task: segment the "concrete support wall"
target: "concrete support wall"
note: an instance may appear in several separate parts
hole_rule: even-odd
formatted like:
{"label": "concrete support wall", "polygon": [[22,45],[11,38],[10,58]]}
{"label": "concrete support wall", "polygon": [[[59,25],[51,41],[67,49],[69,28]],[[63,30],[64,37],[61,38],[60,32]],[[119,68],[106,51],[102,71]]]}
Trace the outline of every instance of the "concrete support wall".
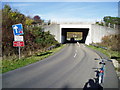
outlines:
{"label": "concrete support wall", "polygon": [[54,24],[47,26],[43,27],[44,29],[44,31],[50,31],[51,34],[55,36],[55,39],[59,42],[61,42],[61,36],[60,25],[58,24]]}
{"label": "concrete support wall", "polygon": [[110,28],[102,26],[96,25],[91,25],[91,31],[92,35],[91,36],[92,42],[97,43],[97,42],[101,42],[102,41],[102,37],[114,34],[118,34],[118,30],[117,30]]}

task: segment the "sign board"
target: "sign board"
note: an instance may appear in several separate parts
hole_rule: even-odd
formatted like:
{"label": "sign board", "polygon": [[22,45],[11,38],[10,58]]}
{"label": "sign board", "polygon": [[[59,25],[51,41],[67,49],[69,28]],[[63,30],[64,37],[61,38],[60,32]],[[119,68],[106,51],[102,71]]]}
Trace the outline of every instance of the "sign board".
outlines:
{"label": "sign board", "polygon": [[23,34],[23,29],[22,24],[14,24],[16,25],[12,25],[14,35],[23,35],[24,33]]}
{"label": "sign board", "polygon": [[13,46],[16,47],[23,47],[24,46],[24,42],[22,41],[13,41]]}
{"label": "sign board", "polygon": [[19,36],[15,35],[14,37],[14,41],[24,41],[23,38],[23,36]]}

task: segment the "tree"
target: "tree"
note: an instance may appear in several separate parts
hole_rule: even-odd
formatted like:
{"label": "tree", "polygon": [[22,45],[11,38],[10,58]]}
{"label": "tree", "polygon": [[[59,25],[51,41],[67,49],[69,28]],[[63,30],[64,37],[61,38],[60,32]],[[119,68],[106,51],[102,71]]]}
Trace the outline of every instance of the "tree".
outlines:
{"label": "tree", "polygon": [[40,23],[41,25],[42,21],[41,18],[37,15],[33,17],[33,18],[36,23]]}
{"label": "tree", "polygon": [[4,8],[4,12],[9,13],[11,11],[11,7],[9,5],[5,5]]}
{"label": "tree", "polygon": [[35,21],[40,20],[40,18],[37,14],[35,17],[34,15],[34,19]]}
{"label": "tree", "polygon": [[28,17],[26,17],[26,19],[25,24],[29,26],[29,25],[33,25],[31,24],[35,21],[33,20]]}
{"label": "tree", "polygon": [[2,10],[2,18],[3,16],[2,21],[2,42],[3,48],[2,46],[3,54],[4,54],[8,55],[14,53],[15,52],[15,48],[13,48],[13,39],[14,41],[13,36],[14,38],[13,34],[12,25],[20,23],[24,24],[22,25],[25,26],[25,16],[19,12],[15,11],[12,11],[11,7],[9,5],[5,5],[3,9]]}
{"label": "tree", "polygon": [[103,19],[104,22],[96,22],[96,24],[104,26],[105,25],[106,26],[110,26],[108,27],[114,28],[114,26],[119,26],[120,24],[120,18],[118,17],[105,16]]}
{"label": "tree", "polygon": [[[2,10],[2,17],[3,15],[2,22],[2,48],[3,56],[13,56],[11,55],[16,54],[18,53],[17,48],[13,47],[14,36],[13,33],[12,25],[22,23],[24,32],[24,37],[25,47],[21,48],[22,53],[23,51],[24,56],[26,56],[30,53],[28,52],[38,52],[36,51],[50,46],[53,44],[55,44],[58,42],[54,39],[54,35],[53,37],[49,32],[44,32],[42,28],[40,27],[33,27],[27,28],[26,25],[28,25],[28,26],[32,24],[34,20],[29,17],[27,17],[23,14],[17,11],[18,10],[14,11],[13,11],[9,5],[5,5],[3,9]],[[36,16],[35,18],[36,22],[39,21],[41,21],[40,17]]]}

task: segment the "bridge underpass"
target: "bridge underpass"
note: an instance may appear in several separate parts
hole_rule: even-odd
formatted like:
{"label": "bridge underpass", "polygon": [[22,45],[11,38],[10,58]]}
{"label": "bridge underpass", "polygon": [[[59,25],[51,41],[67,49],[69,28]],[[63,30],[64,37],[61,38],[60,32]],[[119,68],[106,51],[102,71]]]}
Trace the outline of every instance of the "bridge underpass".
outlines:
{"label": "bridge underpass", "polygon": [[[63,41],[61,42],[66,43],[77,43],[75,42],[85,43],[89,30],[89,28],[61,28],[62,33],[61,31],[62,35],[62,39]],[[69,31],[71,34],[73,31],[73,37],[71,37],[68,41],[67,37],[68,39],[68,35]],[[75,36],[74,32],[77,33],[78,33],[76,37]],[[77,41],[75,38],[77,37],[79,37]],[[80,32],[82,34],[80,37]],[[81,40],[80,38],[81,36]]]}
{"label": "bridge underpass", "polygon": [[84,43],[88,45],[92,43],[97,43],[101,42],[103,37],[106,36],[116,34],[120,33],[119,32],[118,30],[115,30],[111,28],[97,25],[93,24],[53,24],[51,25],[46,26],[42,27],[44,28],[44,31],[50,31],[51,34],[54,35],[56,40],[60,43],[66,43],[67,41],[67,33],[72,32],[80,32],[84,35],[82,35],[82,40],[79,40],[80,43]]}

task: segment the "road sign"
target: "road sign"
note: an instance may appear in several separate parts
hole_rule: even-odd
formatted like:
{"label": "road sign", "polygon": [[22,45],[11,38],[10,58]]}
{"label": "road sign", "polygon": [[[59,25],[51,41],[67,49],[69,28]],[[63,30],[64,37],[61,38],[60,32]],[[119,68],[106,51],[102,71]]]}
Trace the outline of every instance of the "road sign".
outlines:
{"label": "road sign", "polygon": [[13,46],[16,47],[24,47],[24,42],[22,41],[13,41]]}
{"label": "road sign", "polygon": [[22,24],[14,24],[16,25],[12,25],[13,31],[15,36],[16,35],[23,35],[24,33],[23,34],[23,29]]}
{"label": "road sign", "polygon": [[14,41],[23,41],[23,36],[19,36],[15,35],[14,37]]}

